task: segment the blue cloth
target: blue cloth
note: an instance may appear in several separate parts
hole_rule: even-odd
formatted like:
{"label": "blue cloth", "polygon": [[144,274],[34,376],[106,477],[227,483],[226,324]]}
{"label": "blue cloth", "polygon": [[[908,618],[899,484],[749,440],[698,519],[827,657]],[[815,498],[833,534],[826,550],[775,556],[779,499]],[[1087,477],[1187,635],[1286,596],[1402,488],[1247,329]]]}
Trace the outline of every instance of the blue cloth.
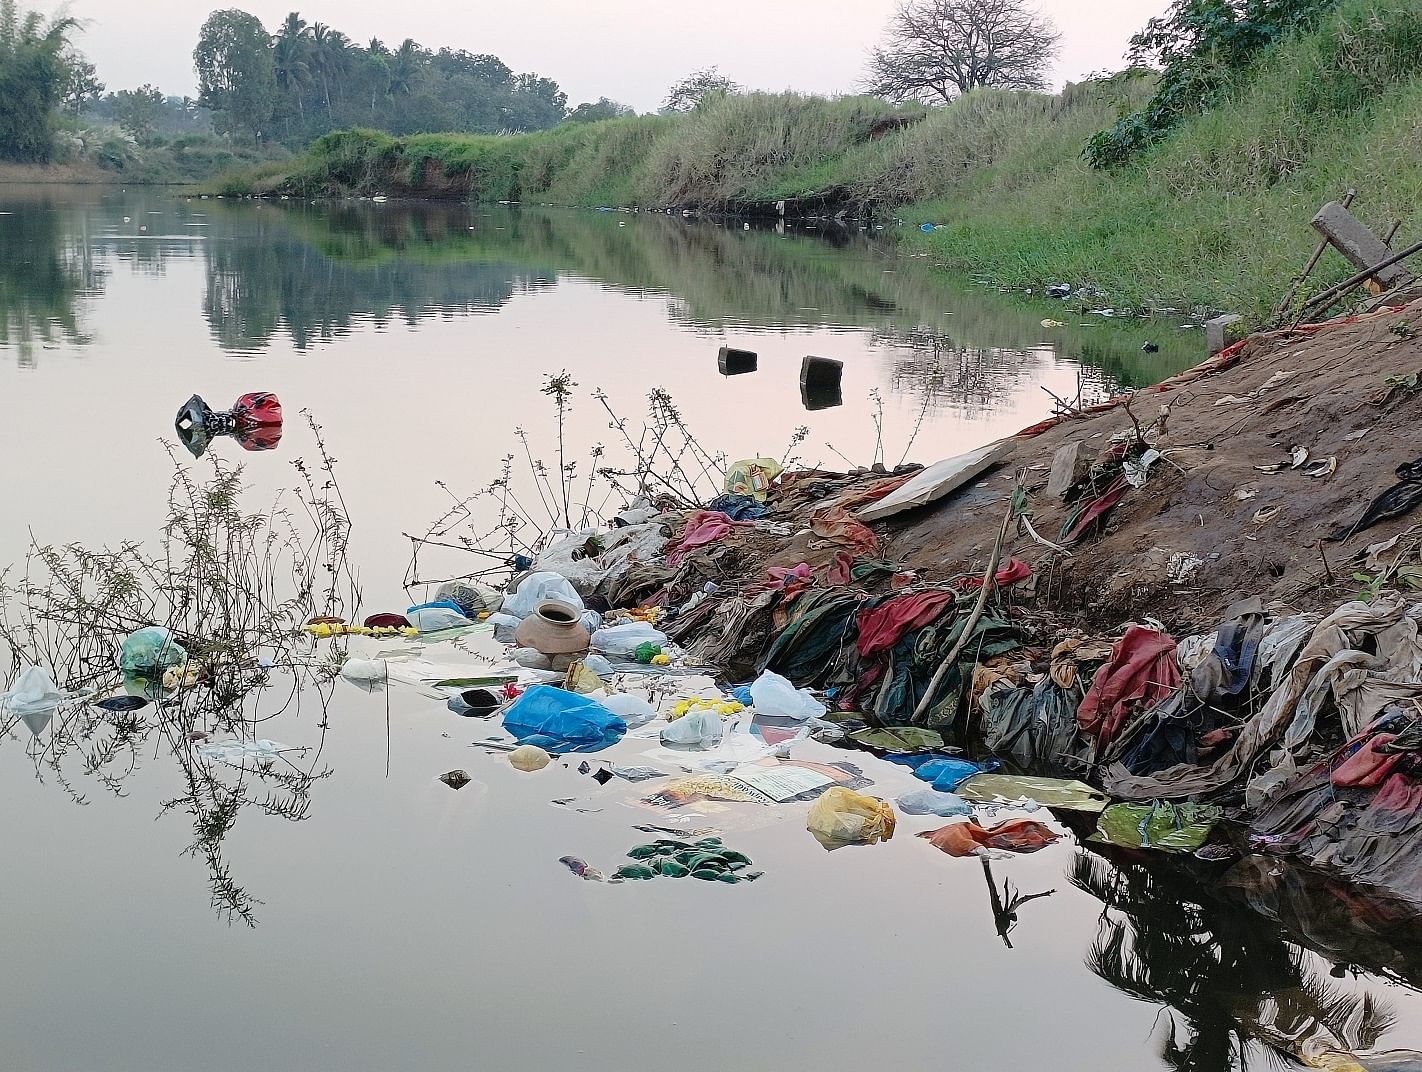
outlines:
{"label": "blue cloth", "polygon": [[751,521],[761,519],[769,513],[769,508],[751,496],[724,494],[711,501],[704,508],[708,511],[720,512],[737,521]]}
{"label": "blue cloth", "polygon": [[749,685],[745,685],[732,689],[731,694],[738,702],[747,707],[753,706],[753,698],[751,694],[751,689]]}
{"label": "blue cloth", "polygon": [[551,752],[595,752],[614,744],[626,733],[626,722],[595,700],[548,685],[533,685],[506,709],[503,721],[504,728],[522,744],[534,744]]}

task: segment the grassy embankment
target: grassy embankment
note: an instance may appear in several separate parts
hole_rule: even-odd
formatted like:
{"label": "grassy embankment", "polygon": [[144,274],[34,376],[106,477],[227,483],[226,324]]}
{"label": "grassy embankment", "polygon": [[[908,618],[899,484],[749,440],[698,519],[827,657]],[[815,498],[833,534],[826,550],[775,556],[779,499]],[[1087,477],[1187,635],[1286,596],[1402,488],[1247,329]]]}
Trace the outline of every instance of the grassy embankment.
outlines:
{"label": "grassy embankment", "polygon": [[[605,206],[722,208],[819,194],[892,208],[907,222],[939,224],[923,241],[944,268],[1016,288],[1058,281],[1095,285],[1117,306],[1231,308],[1262,320],[1317,241],[1307,223],[1320,204],[1356,186],[1358,214],[1378,228],[1402,218],[1401,242],[1415,237],[1422,223],[1414,217],[1422,192],[1422,8],[1413,0],[1344,0],[1316,32],[1290,37],[1241,75],[1222,105],[1189,121],[1127,168],[1093,171],[1080,156],[1086,140],[1150,93],[1146,80],[1126,74],[1072,86],[1059,96],[982,91],[946,108],[922,112],[859,97],[832,101],[792,94],[732,96],[687,116],[626,119],[512,137],[429,135],[398,139],[367,131],[337,132],[318,140],[306,157],[227,184],[231,193],[281,190],[301,195],[375,193]],[[1320,283],[1348,274],[1341,260],[1330,256],[1319,269]]]}

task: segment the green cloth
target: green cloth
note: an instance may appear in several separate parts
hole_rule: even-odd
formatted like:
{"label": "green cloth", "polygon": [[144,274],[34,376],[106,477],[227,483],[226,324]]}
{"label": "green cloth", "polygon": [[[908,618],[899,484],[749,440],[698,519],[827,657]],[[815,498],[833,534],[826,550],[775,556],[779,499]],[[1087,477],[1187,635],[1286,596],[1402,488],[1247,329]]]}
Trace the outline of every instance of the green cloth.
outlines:
{"label": "green cloth", "polygon": [[[967,624],[966,614],[950,619],[944,618],[900,639],[891,650],[888,682],[875,705],[874,714],[884,724],[905,724],[909,722],[944,657],[950,652]],[[975,664],[1021,647],[1019,632],[1012,623],[985,615],[976,622],[969,640],[960,653],[957,663],[945,673],[923,717],[917,720],[918,724],[940,730],[953,725],[961,704],[963,691]]]}
{"label": "green cloth", "polygon": [[1098,831],[1088,840],[1129,848],[1148,848],[1171,852],[1192,852],[1203,845],[1221,816],[1221,809],[1215,806],[1155,801],[1147,804],[1116,804],[1104,809],[1098,821]]}
{"label": "green cloth", "polygon": [[809,684],[823,677],[834,664],[842,648],[853,644],[857,634],[856,615],[861,601],[846,588],[807,591],[796,602],[792,618],[774,639],[760,666],[780,674],[798,686]]}

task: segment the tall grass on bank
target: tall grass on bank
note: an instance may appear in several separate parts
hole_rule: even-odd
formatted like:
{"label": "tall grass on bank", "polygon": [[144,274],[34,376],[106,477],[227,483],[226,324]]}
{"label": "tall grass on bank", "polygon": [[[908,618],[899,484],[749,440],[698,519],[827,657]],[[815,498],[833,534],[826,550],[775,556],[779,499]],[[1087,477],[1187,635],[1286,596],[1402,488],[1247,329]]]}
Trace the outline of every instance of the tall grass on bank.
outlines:
{"label": "tall grass on bank", "polygon": [[[831,100],[790,93],[729,96],[685,115],[620,119],[519,136],[423,135],[402,139],[360,130],[327,134],[290,170],[232,186],[233,192],[283,190],[308,196],[378,193],[597,206],[728,208],[808,196],[893,209],[907,222],[938,225],[923,241],[944,268],[1025,288],[1056,281],[1097,286],[1117,306],[1233,309],[1262,318],[1317,240],[1307,223],[1320,204],[1356,186],[1359,213],[1379,229],[1400,217],[1405,238],[1422,229],[1412,218],[1422,198],[1422,6],[1415,0],[1344,0],[1315,30],[1287,38],[1240,74],[1213,110],[1190,120],[1127,166],[1107,172],[1090,169],[1081,153],[1091,135],[1141,106],[1153,88],[1150,74],[1135,70],[1074,85],[1057,95],[981,90],[939,109],[899,108],[866,97]],[[1320,268],[1319,282],[1341,278],[1347,266],[1331,255]]]}
{"label": "tall grass on bank", "polygon": [[[1318,240],[1308,223],[1320,205],[1352,187],[1360,191],[1356,211],[1379,231],[1402,218],[1404,240],[1422,231],[1422,163],[1416,151],[1422,136],[1422,6],[1403,0],[1348,0],[1313,33],[1288,39],[1254,69],[1219,108],[1187,123],[1129,168],[1109,173],[1093,171],[1078,159],[1053,167],[1006,198],[1000,196],[1021,168],[988,168],[983,193],[915,206],[905,217],[943,224],[926,242],[947,268],[988,275],[1009,286],[1059,281],[1095,283],[1119,303],[1140,305],[1181,304],[1211,309],[1232,308],[1262,319]],[[1342,259],[1330,254],[1320,267],[1319,284],[1352,272]]]}

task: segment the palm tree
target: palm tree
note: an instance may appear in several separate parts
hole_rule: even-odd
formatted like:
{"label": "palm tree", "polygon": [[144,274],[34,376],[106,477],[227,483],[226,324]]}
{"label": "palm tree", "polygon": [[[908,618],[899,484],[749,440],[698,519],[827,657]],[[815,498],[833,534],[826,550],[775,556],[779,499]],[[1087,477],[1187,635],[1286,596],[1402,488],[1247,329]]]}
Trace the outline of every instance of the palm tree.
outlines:
{"label": "palm tree", "polygon": [[304,126],[304,96],[313,79],[310,62],[311,48],[305,20],[301,19],[298,12],[290,12],[274,40],[274,65],[276,78],[279,89],[287,97],[295,100],[299,115]]}
{"label": "palm tree", "polygon": [[397,95],[408,95],[412,92],[421,62],[419,45],[412,39],[406,38],[394,54],[391,68],[390,93]]}
{"label": "palm tree", "polygon": [[378,98],[389,93],[391,78],[390,58],[391,54],[388,48],[377,38],[371,38],[366,51],[366,65],[371,93],[371,116],[376,114]]}
{"label": "palm tree", "polygon": [[324,99],[330,121],[334,124],[331,88],[331,82],[335,80],[339,99],[340,79],[349,67],[351,41],[344,33],[331,29],[323,23],[314,23],[311,29],[310,39],[313,47],[313,64],[321,79]]}

